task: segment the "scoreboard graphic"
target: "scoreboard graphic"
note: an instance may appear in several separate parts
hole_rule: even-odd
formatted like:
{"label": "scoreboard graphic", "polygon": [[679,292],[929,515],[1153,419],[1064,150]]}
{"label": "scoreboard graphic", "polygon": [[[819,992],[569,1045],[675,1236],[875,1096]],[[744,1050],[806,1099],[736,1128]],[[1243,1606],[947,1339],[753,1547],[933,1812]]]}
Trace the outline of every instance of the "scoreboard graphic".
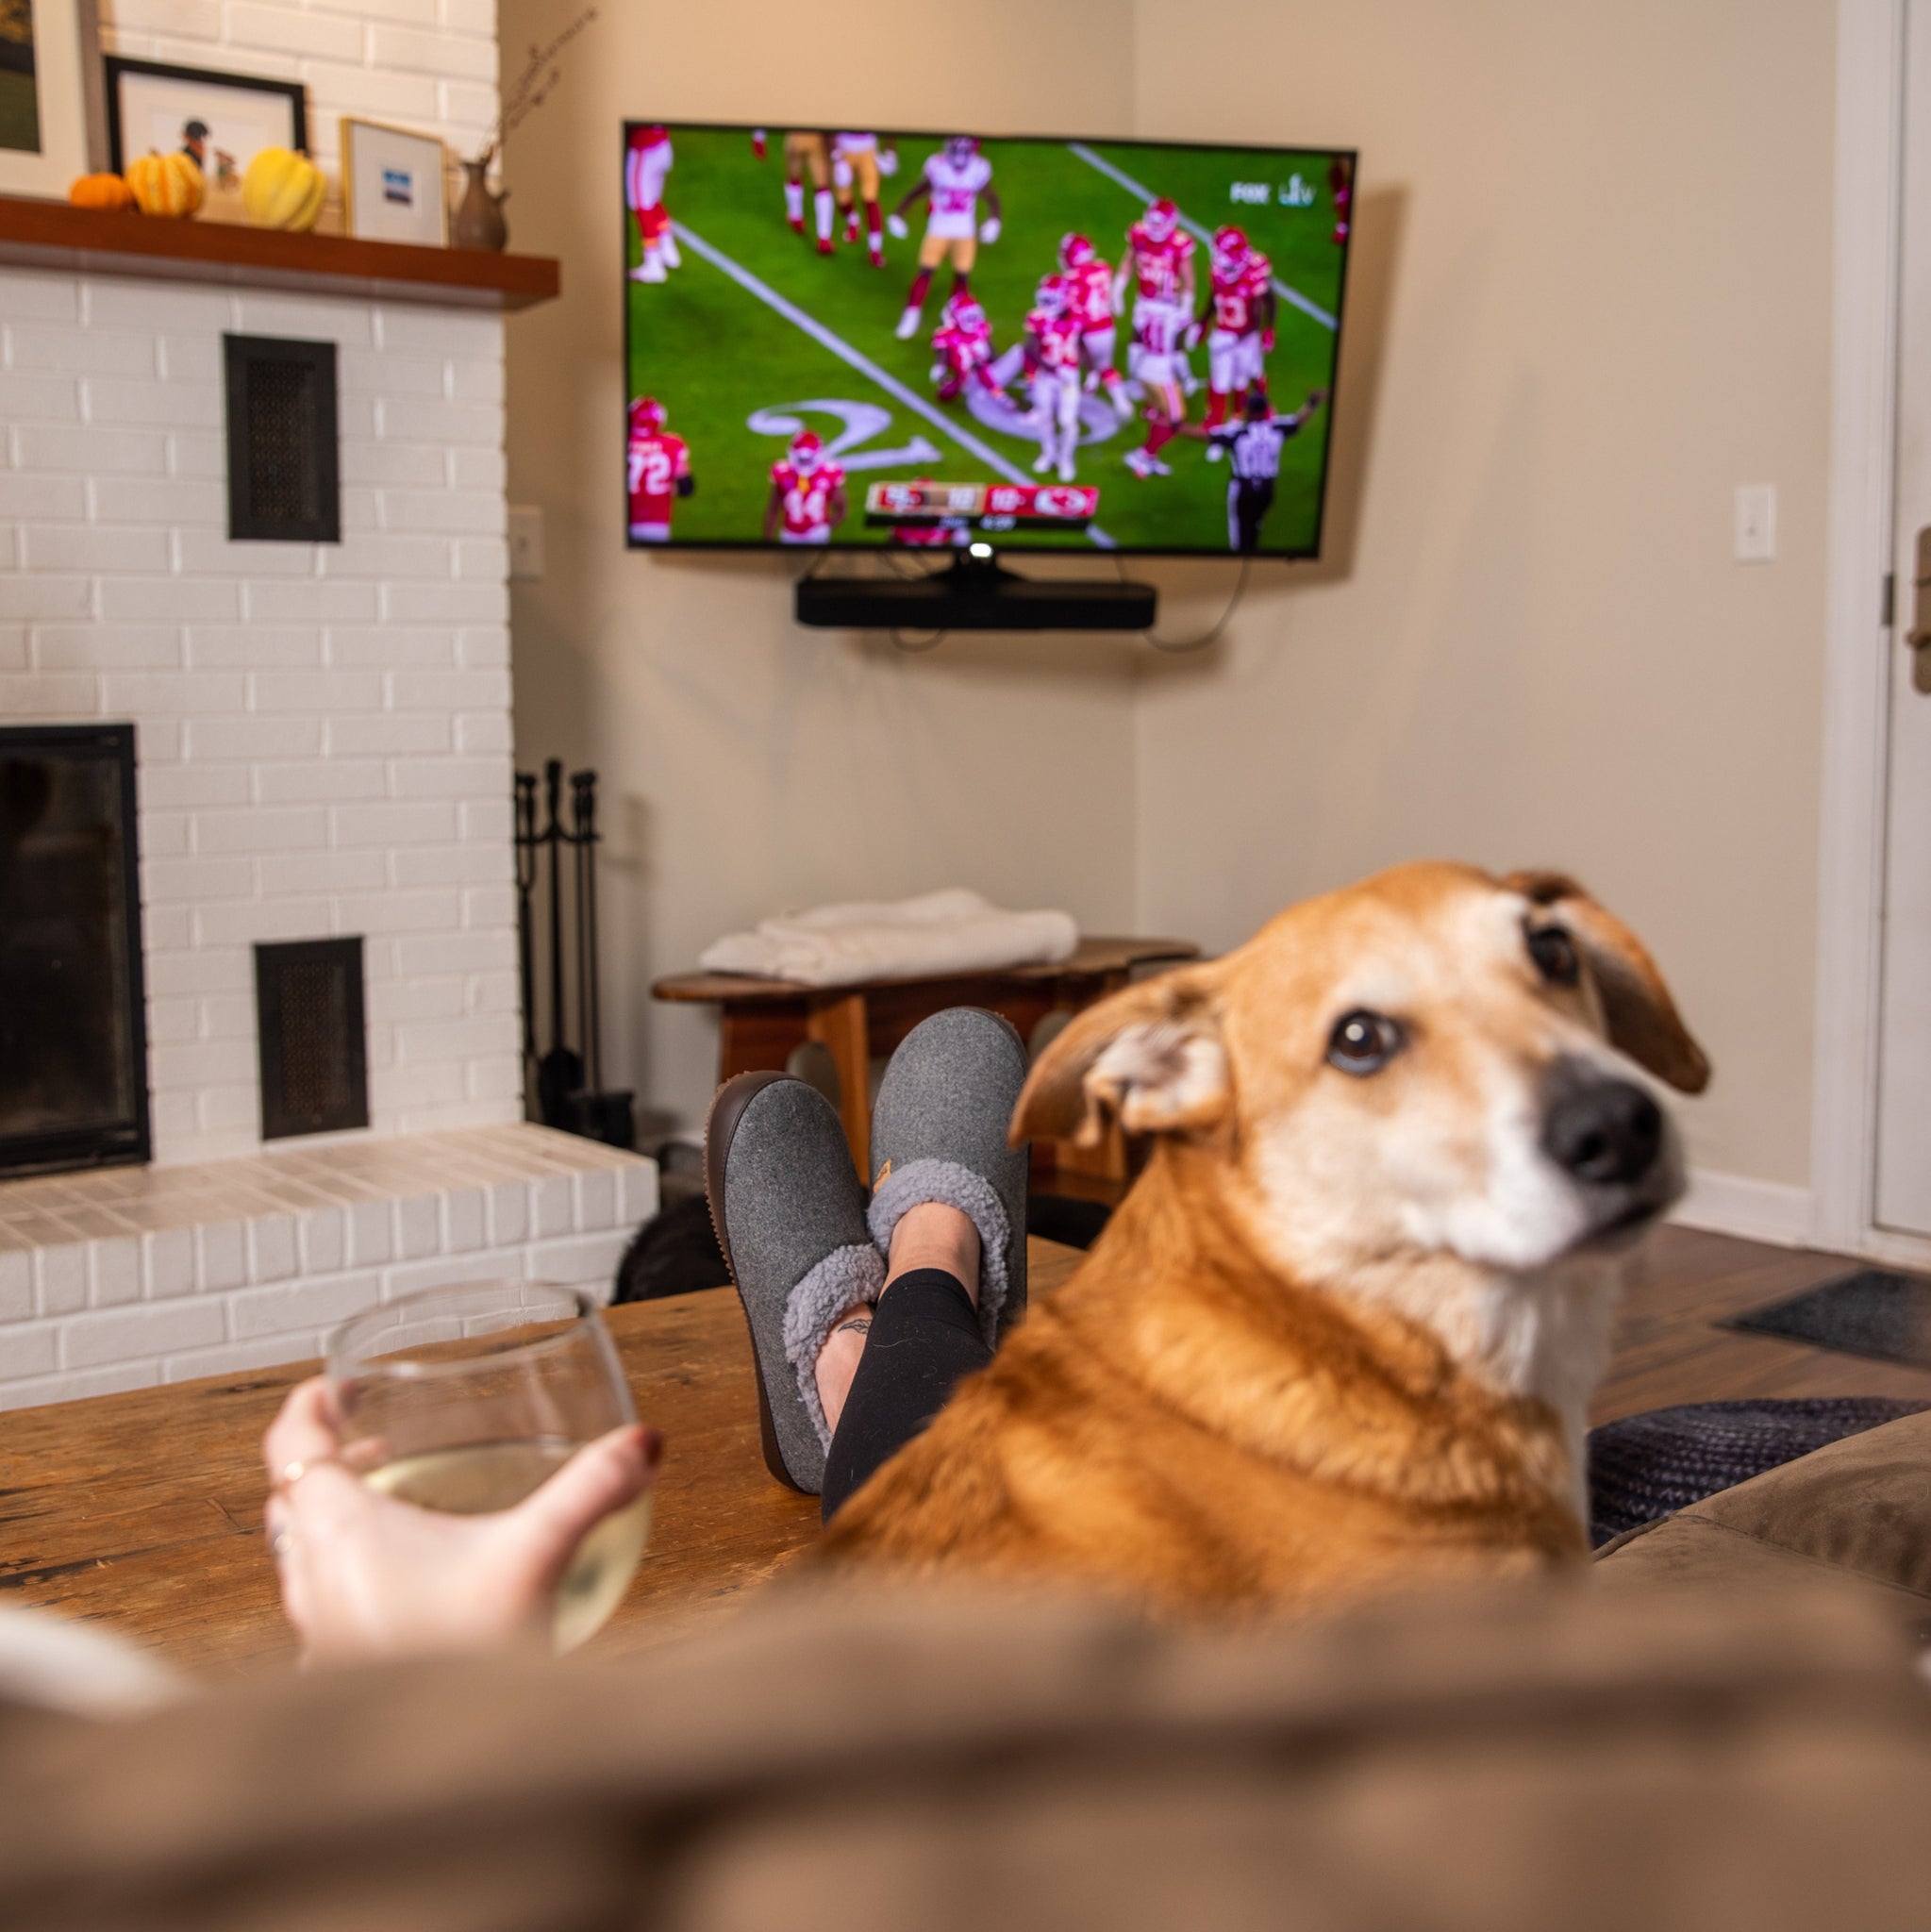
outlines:
{"label": "scoreboard graphic", "polygon": [[981,534],[1048,528],[1072,532],[1083,531],[1097,513],[1100,491],[1096,486],[1007,483],[945,482],[920,479],[874,483],[867,491],[864,519],[868,526],[913,530],[941,527]]}

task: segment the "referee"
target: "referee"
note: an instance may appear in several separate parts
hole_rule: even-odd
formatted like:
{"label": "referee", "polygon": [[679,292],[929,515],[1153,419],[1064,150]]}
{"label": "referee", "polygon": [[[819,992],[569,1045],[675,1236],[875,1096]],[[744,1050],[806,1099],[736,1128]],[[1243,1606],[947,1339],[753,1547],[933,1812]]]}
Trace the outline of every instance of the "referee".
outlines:
{"label": "referee", "polygon": [[1236,553],[1254,553],[1260,548],[1260,525],[1273,500],[1283,442],[1297,432],[1324,399],[1324,391],[1313,391],[1301,409],[1286,416],[1273,415],[1266,393],[1257,389],[1248,393],[1242,420],[1207,431],[1207,441],[1230,453],[1231,472],[1227,494],[1229,546]]}

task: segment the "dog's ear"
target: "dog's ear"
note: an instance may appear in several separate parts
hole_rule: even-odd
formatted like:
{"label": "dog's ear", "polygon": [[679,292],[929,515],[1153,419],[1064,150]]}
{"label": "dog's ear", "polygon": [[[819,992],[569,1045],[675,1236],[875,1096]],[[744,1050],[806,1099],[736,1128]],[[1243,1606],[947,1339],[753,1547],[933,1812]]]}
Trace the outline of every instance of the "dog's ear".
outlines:
{"label": "dog's ear", "polygon": [[1634,934],[1570,877],[1554,872],[1517,872],[1503,882],[1563,923],[1586,958],[1601,999],[1610,1042],[1672,1087],[1690,1094],[1703,1091],[1712,1072],[1706,1055],[1689,1032],[1653,959]]}
{"label": "dog's ear", "polygon": [[1111,1118],[1129,1133],[1179,1131],[1207,1126],[1223,1116],[1231,1093],[1228,1064],[1204,969],[1192,967],[1126,987],[1076,1015],[1038,1058],[1019,1098],[1008,1133],[1013,1145],[1033,1138],[1064,1138],[1085,1146],[1097,1143]]}

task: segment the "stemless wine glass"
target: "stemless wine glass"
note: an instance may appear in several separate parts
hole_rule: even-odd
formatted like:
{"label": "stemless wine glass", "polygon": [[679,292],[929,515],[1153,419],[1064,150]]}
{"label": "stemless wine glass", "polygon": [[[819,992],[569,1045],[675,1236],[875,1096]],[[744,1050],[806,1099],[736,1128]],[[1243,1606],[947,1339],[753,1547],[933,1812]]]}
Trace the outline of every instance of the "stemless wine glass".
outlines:
{"label": "stemless wine glass", "polygon": [[[503,1279],[433,1288],[373,1308],[338,1328],[328,1341],[326,1369],[346,1465],[375,1489],[419,1507],[462,1515],[505,1509],[523,1500],[584,1443],[637,1419],[621,1366],[593,1300],[579,1291],[545,1284]],[[641,1559],[651,1524],[649,1491],[599,1522],[582,1540],[558,1589],[552,1635],[557,1653],[572,1649],[598,1630],[615,1608]]]}

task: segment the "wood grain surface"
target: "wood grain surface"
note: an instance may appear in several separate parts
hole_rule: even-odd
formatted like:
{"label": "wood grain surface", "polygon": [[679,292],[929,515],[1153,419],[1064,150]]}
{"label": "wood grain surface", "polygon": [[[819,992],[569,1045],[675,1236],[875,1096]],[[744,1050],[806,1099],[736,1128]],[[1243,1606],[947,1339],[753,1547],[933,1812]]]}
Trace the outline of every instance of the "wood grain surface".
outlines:
{"label": "wood grain surface", "polygon": [[[0,1415],[0,1599],[99,1622],[192,1671],[216,1676],[260,1659],[294,1657],[260,1527],[266,1482],[258,1444],[288,1387],[318,1366],[304,1363]],[[665,1434],[651,1546],[623,1607],[591,1645],[613,1651],[658,1640],[772,1574],[818,1530],[818,1501],[778,1485],[762,1466],[749,1342],[734,1291],[725,1288],[610,1309],[607,1315],[641,1418]],[[1028,1251],[1032,1291],[1048,1291],[1079,1259],[1076,1251],[1035,1241]]]}
{"label": "wood grain surface", "polygon": [[[293,1654],[259,1529],[264,1488],[258,1440],[290,1384],[314,1368],[310,1363],[0,1415],[0,1599],[98,1621],[207,1675]],[[642,1417],[666,1435],[652,1546],[624,1606],[592,1645],[614,1651],[658,1641],[774,1574],[817,1530],[817,1502],[775,1484],[761,1464],[748,1342],[733,1292],[725,1288],[611,1310],[608,1317]],[[1870,1394],[1931,1398],[1931,1374],[1715,1327],[1717,1318],[1797,1291],[1856,1265],[1842,1258],[1668,1227],[1640,1260],[1618,1323],[1613,1366],[1593,1407],[1596,1422],[1676,1403],[1754,1396]],[[1078,1263],[1077,1252],[1033,1241],[1029,1263],[1034,1292],[1047,1292]]]}

